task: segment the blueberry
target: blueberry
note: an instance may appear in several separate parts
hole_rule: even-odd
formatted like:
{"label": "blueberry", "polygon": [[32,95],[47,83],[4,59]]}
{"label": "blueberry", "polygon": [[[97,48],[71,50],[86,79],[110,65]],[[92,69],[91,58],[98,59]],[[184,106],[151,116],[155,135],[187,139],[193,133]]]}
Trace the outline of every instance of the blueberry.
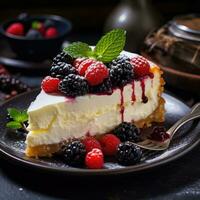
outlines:
{"label": "blueberry", "polygon": [[38,39],[42,38],[42,36],[40,32],[34,29],[31,29],[27,32],[26,36],[27,38],[32,39]]}

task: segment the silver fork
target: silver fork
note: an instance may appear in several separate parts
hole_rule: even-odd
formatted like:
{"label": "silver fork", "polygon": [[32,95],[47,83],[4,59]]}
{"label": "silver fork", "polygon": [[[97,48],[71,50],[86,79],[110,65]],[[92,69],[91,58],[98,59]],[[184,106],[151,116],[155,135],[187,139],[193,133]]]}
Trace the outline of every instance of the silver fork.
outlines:
{"label": "silver fork", "polygon": [[152,150],[157,151],[164,150],[168,148],[171,141],[174,135],[180,127],[184,125],[186,123],[192,120],[196,119],[200,117],[200,102],[196,104],[195,104],[192,108],[190,112],[175,123],[167,132],[169,135],[170,136],[169,139],[165,140],[164,142],[160,142],[149,139],[146,139],[140,142],[134,144],[144,149]]}

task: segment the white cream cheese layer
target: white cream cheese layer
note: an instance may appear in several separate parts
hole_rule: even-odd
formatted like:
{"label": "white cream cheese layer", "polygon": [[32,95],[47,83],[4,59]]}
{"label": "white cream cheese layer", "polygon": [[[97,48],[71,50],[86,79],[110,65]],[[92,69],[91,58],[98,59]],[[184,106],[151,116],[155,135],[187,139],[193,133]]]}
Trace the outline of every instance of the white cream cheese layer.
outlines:
{"label": "white cream cheese layer", "polygon": [[[109,132],[122,122],[122,112],[124,121],[130,122],[133,121],[138,121],[147,117],[158,107],[158,95],[160,84],[160,73],[155,70],[153,78],[147,77],[144,81],[145,88],[144,89],[145,95],[148,99],[147,103],[142,103],[142,92],[141,81],[134,81],[134,92],[135,100],[133,103],[133,84],[127,84],[123,90],[119,89],[115,89],[111,95],[100,95],[90,94],[70,99],[66,97],[48,94],[43,91],[39,94],[34,102],[32,102],[28,110],[29,120],[28,134],[26,140],[27,145],[31,147],[46,144],[54,144],[70,138],[79,138],[85,136],[88,132],[90,135],[103,134]],[[124,111],[121,110],[124,106]]]}

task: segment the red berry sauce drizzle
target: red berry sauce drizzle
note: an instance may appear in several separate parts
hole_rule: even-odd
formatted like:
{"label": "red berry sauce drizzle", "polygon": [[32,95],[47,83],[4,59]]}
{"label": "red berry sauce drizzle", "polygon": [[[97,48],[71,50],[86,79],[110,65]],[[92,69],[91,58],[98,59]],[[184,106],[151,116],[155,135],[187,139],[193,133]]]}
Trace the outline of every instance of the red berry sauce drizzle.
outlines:
{"label": "red berry sauce drizzle", "polygon": [[136,99],[135,94],[135,82],[133,80],[132,85],[132,105]]}
{"label": "red berry sauce drizzle", "polygon": [[122,87],[121,89],[120,87],[121,101],[120,106],[121,120],[123,123],[124,119],[124,96],[123,95],[124,87]]}
{"label": "red berry sauce drizzle", "polygon": [[[143,78],[139,79],[142,90],[142,101],[143,103],[147,103],[148,102],[148,98],[145,94],[145,81],[147,77],[148,76],[144,76],[146,77],[141,77]],[[124,87],[120,88],[121,100],[120,106],[121,120],[123,123],[124,119],[124,99],[123,92],[124,88],[122,88]],[[134,81],[131,83],[132,87],[132,94],[131,98],[132,100],[132,104],[134,103],[136,99],[135,92],[135,81]],[[154,74],[151,74],[148,77],[150,77],[152,80],[154,76],[152,75]]]}
{"label": "red berry sauce drizzle", "polygon": [[145,94],[145,80],[143,77],[140,81],[140,83],[142,90],[142,99],[143,103],[147,103],[148,102],[148,98]]}

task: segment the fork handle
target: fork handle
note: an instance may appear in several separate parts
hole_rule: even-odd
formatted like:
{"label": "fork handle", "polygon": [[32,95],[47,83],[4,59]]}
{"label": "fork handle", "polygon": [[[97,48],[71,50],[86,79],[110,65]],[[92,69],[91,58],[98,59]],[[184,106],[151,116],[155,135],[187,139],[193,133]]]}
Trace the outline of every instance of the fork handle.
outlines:
{"label": "fork handle", "polygon": [[200,102],[199,102],[195,104],[191,109],[190,113],[195,113],[193,112],[197,113],[195,112],[200,112]]}
{"label": "fork handle", "polygon": [[173,136],[179,128],[185,124],[186,123],[192,120],[196,119],[200,117],[200,103],[198,103],[194,105],[191,110],[190,113],[189,113],[175,123],[167,132],[172,138]]}

